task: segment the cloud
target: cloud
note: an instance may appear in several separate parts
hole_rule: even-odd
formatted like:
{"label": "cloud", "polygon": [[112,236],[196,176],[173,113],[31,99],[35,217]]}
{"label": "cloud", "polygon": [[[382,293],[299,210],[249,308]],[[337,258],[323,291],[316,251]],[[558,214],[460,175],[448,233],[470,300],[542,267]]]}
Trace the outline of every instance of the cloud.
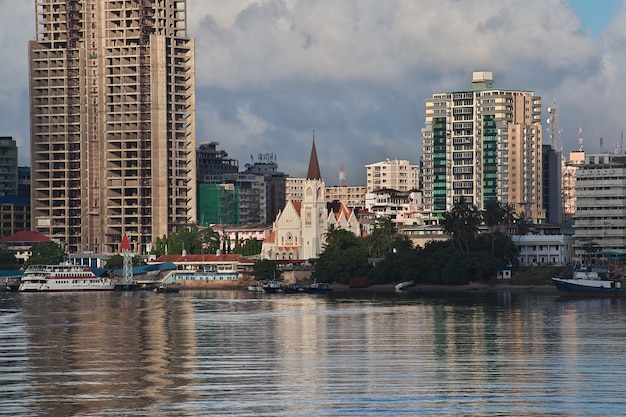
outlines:
{"label": "cloud", "polygon": [[[188,32],[196,41],[197,141],[213,140],[243,165],[248,162],[251,154],[276,153],[279,169],[297,177],[305,174],[314,129],[322,173],[329,184],[338,183],[339,165],[344,164],[348,184],[365,184],[365,165],[388,158],[406,159],[418,164],[421,151],[420,131],[424,123],[424,100],[436,92],[469,89],[472,71],[494,71],[495,87],[531,90],[543,98],[544,109],[557,100],[565,150],[576,148],[579,125],[585,133],[585,150],[599,151],[599,138],[603,136],[606,149],[619,135],[624,123],[626,58],[622,51],[626,35],[626,18],[623,7],[604,30],[592,38],[566,0],[441,0],[435,1],[389,0],[375,2],[362,0],[187,0]],[[10,0],[13,14],[0,17],[2,54],[16,58],[0,70],[1,78],[13,80],[0,86],[0,126],[2,133],[28,137],[26,42],[34,37],[33,0]],[[21,124],[11,134],[10,124]]]}

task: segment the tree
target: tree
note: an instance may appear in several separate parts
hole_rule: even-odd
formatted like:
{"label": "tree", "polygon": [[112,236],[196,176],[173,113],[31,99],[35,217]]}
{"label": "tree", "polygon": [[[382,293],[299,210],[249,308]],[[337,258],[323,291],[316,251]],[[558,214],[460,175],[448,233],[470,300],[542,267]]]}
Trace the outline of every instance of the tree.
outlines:
{"label": "tree", "polygon": [[507,215],[505,207],[501,202],[495,200],[491,200],[485,204],[485,208],[482,212],[482,217],[484,224],[488,227],[490,232],[492,245],[491,250],[493,256],[495,249],[495,233],[498,228],[504,223]]}
{"label": "tree", "polygon": [[24,265],[56,265],[62,262],[66,258],[66,254],[62,247],[56,243],[52,242],[37,242],[31,248],[31,255]]}
{"label": "tree", "polygon": [[264,259],[255,262],[253,266],[252,275],[254,275],[257,280],[265,280],[275,278],[277,269],[277,264],[270,260]]}
{"label": "tree", "polygon": [[444,231],[451,236],[453,243],[456,241],[462,251],[469,251],[468,242],[476,236],[481,220],[481,216],[477,207],[468,203],[463,197],[455,203],[450,211],[443,214],[441,224]]}
{"label": "tree", "polygon": [[367,257],[367,250],[363,240],[350,231],[338,228],[333,231],[334,237],[327,243],[315,264],[315,270],[312,276],[315,279],[321,281],[347,283],[350,278],[357,276],[362,276],[366,275],[370,268]]}
{"label": "tree", "polygon": [[18,264],[18,261],[14,253],[10,251],[10,250],[3,246],[1,246],[0,249],[0,266],[14,266]]}
{"label": "tree", "polygon": [[183,250],[187,253],[192,254],[211,253],[215,253],[219,248],[220,243],[219,234],[211,229],[198,230],[196,224],[191,226],[177,229],[168,236],[164,236],[156,239],[155,245],[152,251],[153,255],[160,256],[166,254],[182,254]]}
{"label": "tree", "polygon": [[397,235],[397,231],[391,219],[385,216],[381,216],[376,219],[374,227],[370,235],[366,237],[369,255],[378,258],[383,257],[393,252],[393,245],[394,239]]}

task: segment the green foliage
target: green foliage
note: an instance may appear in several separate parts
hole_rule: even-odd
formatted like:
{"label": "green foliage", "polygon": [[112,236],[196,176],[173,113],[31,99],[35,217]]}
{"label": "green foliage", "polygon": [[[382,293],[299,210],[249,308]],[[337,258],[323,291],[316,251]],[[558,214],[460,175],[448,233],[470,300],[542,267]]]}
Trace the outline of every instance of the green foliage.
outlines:
{"label": "green foliage", "polygon": [[234,247],[232,251],[234,253],[240,254],[244,256],[248,256],[260,254],[262,249],[262,241],[257,239],[250,239],[243,242],[243,244],[237,243]]}
{"label": "green foliage", "polygon": [[14,254],[4,246],[0,246],[0,266],[13,266],[18,264],[18,261]]}
{"label": "green foliage", "polygon": [[115,269],[119,269],[123,268],[124,259],[122,255],[117,254],[112,256],[108,259],[106,264],[106,268],[111,270]]}
{"label": "green foliage", "polygon": [[252,275],[258,280],[264,280],[271,279],[276,277],[277,265],[276,263],[270,260],[265,259],[261,260],[255,262],[253,266]]}
{"label": "green foliage", "polygon": [[395,241],[398,236],[396,228],[390,218],[386,217],[378,217],[371,233],[365,238],[369,256],[379,258],[384,257],[393,253]]}
{"label": "green foliage", "polygon": [[451,211],[447,212],[442,215],[441,224],[445,233],[451,236],[453,244],[456,242],[461,251],[469,252],[468,242],[475,237],[481,222],[481,214],[477,207],[468,203],[462,198],[454,204]]}
{"label": "green foliage", "polygon": [[188,254],[216,253],[220,246],[220,241],[219,234],[210,228],[199,230],[197,226],[193,225],[187,228],[181,228],[175,231],[168,236],[164,236],[161,238],[157,238],[152,253],[158,257],[165,254],[182,254],[184,249]]}
{"label": "green foliage", "polygon": [[367,256],[367,249],[363,240],[349,231],[337,228],[329,229],[326,238],[326,246],[316,262],[312,278],[319,281],[328,282],[348,283],[349,279],[353,277],[366,275],[371,267],[368,263]]}
{"label": "green foliage", "polygon": [[52,242],[37,242],[31,248],[31,255],[25,263],[26,266],[31,265],[55,265],[61,263],[66,258],[66,254],[59,244]]}

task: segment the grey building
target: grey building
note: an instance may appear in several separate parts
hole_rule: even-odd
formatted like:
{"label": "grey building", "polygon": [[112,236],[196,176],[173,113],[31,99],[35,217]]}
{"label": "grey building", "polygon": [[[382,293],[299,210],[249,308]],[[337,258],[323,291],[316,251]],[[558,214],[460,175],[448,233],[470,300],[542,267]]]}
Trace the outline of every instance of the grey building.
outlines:
{"label": "grey building", "polygon": [[0,196],[13,195],[17,195],[18,191],[18,153],[16,141],[11,137],[0,137]]}
{"label": "grey building", "polygon": [[576,203],[576,210],[574,216],[574,228],[575,250],[577,259],[581,260],[590,247],[608,252],[626,253],[626,156],[611,154],[586,154],[584,164],[577,166],[575,187]]}
{"label": "grey building", "polygon": [[238,173],[239,168],[238,160],[234,159],[228,157],[228,153],[224,150],[217,150],[218,142],[202,142],[196,150],[197,168],[197,182],[201,184],[218,184],[222,182],[224,174]]}

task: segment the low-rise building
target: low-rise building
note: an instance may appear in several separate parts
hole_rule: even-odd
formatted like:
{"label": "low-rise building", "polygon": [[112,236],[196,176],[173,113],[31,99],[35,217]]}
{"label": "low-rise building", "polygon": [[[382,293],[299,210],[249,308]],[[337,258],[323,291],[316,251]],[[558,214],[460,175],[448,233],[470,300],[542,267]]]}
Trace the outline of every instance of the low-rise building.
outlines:
{"label": "low-rise building", "polygon": [[518,262],[523,266],[560,266],[572,264],[574,257],[574,237],[571,235],[559,234],[561,235],[514,235],[510,237],[519,249]]}

